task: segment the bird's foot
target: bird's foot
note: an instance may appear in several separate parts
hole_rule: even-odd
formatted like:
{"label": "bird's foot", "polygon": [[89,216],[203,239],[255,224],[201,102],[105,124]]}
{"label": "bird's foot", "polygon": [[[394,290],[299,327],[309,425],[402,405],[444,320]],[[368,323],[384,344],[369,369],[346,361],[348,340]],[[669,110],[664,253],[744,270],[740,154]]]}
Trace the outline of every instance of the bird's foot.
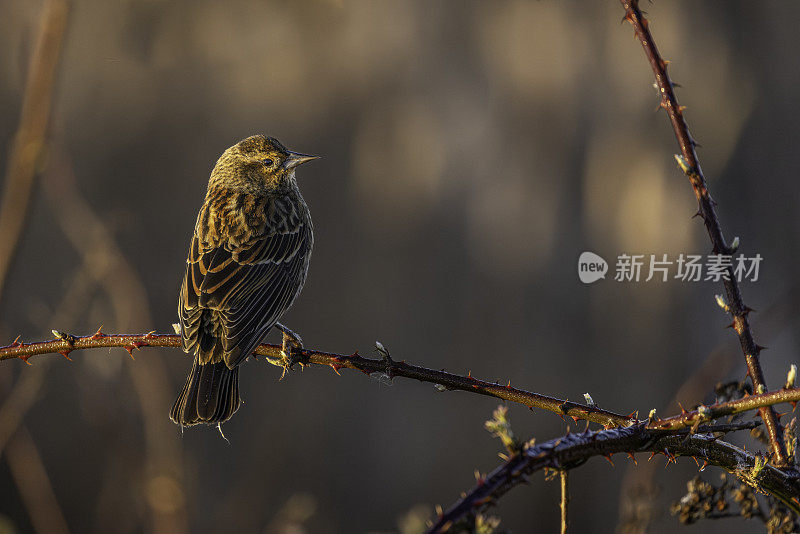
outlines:
{"label": "bird's foot", "polygon": [[283,371],[281,375],[281,380],[284,378],[285,374],[291,370],[294,364],[298,363],[304,367],[307,363],[303,355],[303,347],[302,340],[298,334],[280,323],[276,323],[275,327],[282,332],[283,336],[282,343],[282,352],[284,359]]}

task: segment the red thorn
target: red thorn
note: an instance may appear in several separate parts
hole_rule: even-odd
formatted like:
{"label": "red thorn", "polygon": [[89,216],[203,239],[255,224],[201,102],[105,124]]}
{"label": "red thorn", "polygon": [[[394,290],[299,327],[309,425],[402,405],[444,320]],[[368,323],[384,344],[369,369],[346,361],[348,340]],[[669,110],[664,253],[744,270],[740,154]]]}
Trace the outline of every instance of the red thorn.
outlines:
{"label": "red thorn", "polygon": [[688,413],[684,408],[680,402],[677,402],[677,403],[681,410],[682,415],[686,415]]}
{"label": "red thorn", "polygon": [[349,356],[352,358],[357,358],[359,357],[359,353],[360,352],[356,351],[351,355]]}
{"label": "red thorn", "polygon": [[633,461],[635,466],[638,466],[638,463],[633,453],[631,452],[627,452],[627,454],[632,461]]}
{"label": "red thorn", "polygon": [[[341,376],[339,369],[343,367],[343,365],[335,363],[332,363],[328,365],[335,371],[337,375]],[[334,358],[337,359],[338,361],[338,358]]]}
{"label": "red thorn", "polygon": [[507,385],[506,384],[506,389],[512,389],[511,386],[511,382],[509,378]]}
{"label": "red thorn", "polygon": [[731,323],[725,326],[725,328],[735,328],[735,321],[732,321]]}
{"label": "red thorn", "polygon": [[610,454],[602,456],[612,465],[613,468],[614,464],[613,461],[611,459],[611,454]]}
{"label": "red thorn", "polygon": [[20,359],[26,363],[28,365],[33,365],[27,360],[32,356],[30,355],[23,355],[18,357]]}
{"label": "red thorn", "polygon": [[23,345],[24,344],[20,342],[21,335],[18,335],[13,342],[12,341],[11,347],[14,347]]}
{"label": "red thorn", "polygon": [[147,346],[148,344],[144,342],[134,341],[124,346],[128,352],[129,352],[130,358],[135,359],[133,356],[133,351],[143,346]]}
{"label": "red thorn", "polygon": [[648,457],[648,462],[652,460],[657,453],[657,452],[653,451],[655,452],[651,452],[651,454],[649,458]]}
{"label": "red thorn", "polygon": [[69,353],[72,351],[66,350],[64,351],[59,351],[59,355],[60,354],[68,360],[71,361],[73,360],[69,357]]}
{"label": "red thorn", "polygon": [[577,422],[581,419],[579,417],[575,416],[569,416],[574,420],[572,421]]}
{"label": "red thorn", "polygon": [[792,406],[792,411],[796,411],[795,410],[797,404],[797,401],[790,401],[790,403]]}
{"label": "red thorn", "polygon": [[95,339],[100,339],[106,336],[101,330],[103,326],[102,323],[97,330],[93,335],[92,335],[90,339],[97,340]]}
{"label": "red thorn", "polygon": [[634,419],[638,418],[638,410],[634,411],[627,415],[628,419]]}

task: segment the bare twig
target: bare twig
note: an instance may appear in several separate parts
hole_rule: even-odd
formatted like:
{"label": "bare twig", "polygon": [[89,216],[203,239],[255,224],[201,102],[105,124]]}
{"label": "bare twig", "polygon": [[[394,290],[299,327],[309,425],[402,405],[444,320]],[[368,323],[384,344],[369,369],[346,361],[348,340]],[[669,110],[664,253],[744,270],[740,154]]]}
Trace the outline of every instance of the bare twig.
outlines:
{"label": "bare twig", "polygon": [[[625,416],[596,407],[563,400],[519,389],[511,386],[483,381],[468,375],[462,376],[413,365],[387,358],[376,359],[364,358],[355,353],[347,355],[304,349],[299,354],[300,362],[328,366],[338,373],[341,368],[357,370],[369,375],[375,374],[391,379],[395,377],[409,378],[434,384],[441,390],[460,390],[493,397],[549,411],[578,420],[587,420],[609,427],[627,426],[637,422],[633,415]],[[23,343],[18,340],[10,345],[0,348],[0,361],[17,358],[27,362],[33,356],[44,354],[61,354],[66,357],[74,350],[108,347],[124,347],[133,357],[133,351],[145,347],[180,348],[180,337],[173,334],[106,334],[99,331],[93,335],[79,337],[60,332],[57,338],[49,341]],[[253,353],[257,356],[265,356],[272,364],[283,365],[285,359],[280,345],[261,344]]]}
{"label": "bare twig", "polygon": [[766,463],[762,457],[756,456],[718,439],[714,433],[740,429],[741,425],[710,426],[702,429],[702,433],[692,434],[685,430],[656,430],[640,424],[628,427],[570,434],[538,445],[530,446],[519,454],[513,456],[479,481],[477,485],[437,518],[436,523],[426,532],[430,534],[448,532],[463,519],[481,513],[514,487],[527,481],[530,474],[543,469],[571,469],[596,456],[609,456],[616,453],[626,453],[632,456],[639,452],[651,452],[651,458],[656,454],[665,454],[668,463],[676,462],[678,456],[700,457],[710,465],[720,466],[758,490],[774,496],[796,512],[800,511],[800,479]]}
{"label": "bare twig", "polygon": [[[692,186],[699,205],[698,214],[703,220],[712,244],[713,254],[731,254],[735,251],[727,245],[715,209],[715,203],[711,197],[695,151],[695,143],[691,136],[681,108],[677,102],[672,83],[667,73],[667,63],[661,57],[648,27],[648,23],[638,6],[638,0],[620,0],[626,12],[626,18],[633,26],[636,36],[641,43],[652,68],[661,97],[661,105],[668,113],[681,153],[678,159]],[[732,326],[737,332],[749,375],[756,392],[766,391],[766,386],[759,360],[759,355],[763,347],[756,344],[751,331],[747,316],[751,309],[744,304],[732,266],[728,266],[727,279],[723,280],[730,313],[733,318]],[[779,419],[771,407],[763,407],[759,411],[769,436],[775,465],[782,466],[789,465],[793,460],[787,456]]]}
{"label": "bare twig", "polygon": [[559,470],[561,497],[560,506],[561,518],[560,516],[561,524],[561,534],[566,534],[568,526],[568,507],[570,498],[569,494],[568,477],[568,470]]}
{"label": "bare twig", "polygon": [[700,405],[697,410],[685,411],[681,414],[663,419],[657,419],[648,423],[648,428],[664,429],[694,428],[701,424],[709,422],[722,417],[746,412],[783,403],[797,403],[800,399],[800,388],[792,388],[788,389],[782,389],[771,392],[747,396],[743,398],[709,405]]}
{"label": "bare twig", "polygon": [[37,171],[45,144],[45,138],[49,121],[54,83],[69,7],[65,0],[48,0],[45,4],[41,18],[37,42],[29,65],[19,124],[10,152],[5,177],[3,193],[0,202],[0,267],[0,296],[27,217],[28,207]]}
{"label": "bare twig", "polygon": [[[648,524],[657,516],[656,496],[659,492],[654,479],[660,468],[651,463],[637,466],[629,466],[623,480],[620,496],[620,506],[618,531],[629,533],[642,533],[647,531]],[[698,404],[710,390],[709,384],[713,384],[723,379],[733,368],[738,359],[738,350],[733,346],[735,342],[731,339],[716,347],[697,370],[689,376],[670,402],[665,406],[668,410],[675,406],[693,406]],[[755,325],[762,337],[768,341],[775,338],[790,325],[795,323],[800,313],[800,285],[794,285],[767,308],[758,314]]]}

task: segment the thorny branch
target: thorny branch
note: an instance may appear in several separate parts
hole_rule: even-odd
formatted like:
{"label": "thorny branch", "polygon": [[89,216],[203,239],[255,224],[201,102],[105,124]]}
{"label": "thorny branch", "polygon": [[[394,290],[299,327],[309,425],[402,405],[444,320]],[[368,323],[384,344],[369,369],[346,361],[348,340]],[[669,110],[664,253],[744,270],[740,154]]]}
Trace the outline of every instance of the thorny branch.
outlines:
{"label": "thorny branch", "polygon": [[705,461],[700,470],[711,464],[722,467],[755,489],[769,494],[779,499],[796,513],[800,510],[800,502],[796,496],[800,493],[800,480],[769,464],[759,455],[753,455],[717,438],[722,433],[744,428],[747,424],[699,427],[697,435],[686,429],[657,430],[642,423],[630,427],[573,433],[538,445],[528,445],[519,453],[512,456],[486,476],[479,479],[475,487],[439,516],[427,533],[459,532],[461,522],[480,514],[515,486],[528,482],[529,474],[546,469],[573,469],[594,456],[605,456],[610,462],[610,456],[617,453],[625,453],[635,461],[635,453],[651,452],[650,460],[657,454],[665,454],[668,464],[676,462],[678,456],[700,457]]}
{"label": "thorny branch", "polygon": [[[660,55],[648,27],[648,22],[639,8],[637,0],[620,0],[626,12],[625,19],[632,24],[636,36],[641,43],[654,73],[661,100],[660,106],[667,110],[681,153],[676,158],[691,183],[699,205],[697,215],[702,217],[710,239],[714,254],[732,254],[736,248],[727,245],[715,209],[715,203],[711,197],[695,149],[696,143],[692,138],[683,115],[683,108],[677,103],[673,83],[667,74],[667,63]],[[727,279],[723,280],[728,302],[728,311],[733,318],[732,326],[737,332],[749,375],[756,392],[766,391],[766,386],[759,360],[759,355],[762,349],[754,340],[747,317],[751,309],[744,304],[732,266],[729,266]],[[786,466],[793,463],[793,459],[787,455],[779,419],[771,407],[761,407],[759,412],[768,433],[775,465]]]}
{"label": "thorny branch", "polygon": [[[402,377],[435,384],[440,390],[460,390],[498,398],[533,408],[543,409],[578,420],[586,420],[610,427],[628,426],[636,422],[634,414],[627,416],[614,413],[594,406],[581,404],[535,393],[512,387],[510,381],[506,384],[488,382],[472,377],[471,373],[465,376],[430,369],[393,360],[385,350],[381,350],[382,359],[363,358],[357,353],[347,355],[304,349],[295,355],[300,363],[329,366],[338,374],[341,368],[357,370],[369,375],[375,374],[389,378]],[[180,348],[180,337],[174,334],[106,334],[99,331],[93,335],[80,337],[54,331],[58,338],[48,341],[25,343],[16,340],[10,345],[0,348],[0,361],[17,358],[27,362],[32,356],[44,354],[60,354],[66,357],[74,350],[108,347],[124,347],[132,356],[134,350],[144,347],[159,347]],[[282,365],[286,362],[280,345],[261,344],[254,352],[254,356],[265,356],[271,364]]]}
{"label": "thorny branch", "polygon": [[[348,355],[305,349],[294,355],[299,363],[329,366],[338,374],[341,368],[357,370],[368,375],[377,375],[389,378],[402,377],[435,384],[440,390],[458,390],[476,393],[549,411],[578,420],[595,422],[610,428],[644,424],[649,429],[662,431],[688,429],[696,431],[699,426],[719,418],[779,404],[800,402],[800,388],[794,388],[794,378],[780,390],[751,395],[739,399],[700,406],[696,409],[662,419],[654,417],[643,421],[636,419],[635,413],[625,416],[590,405],[576,403],[547,396],[506,385],[479,380],[470,374],[463,376],[413,365],[392,359],[384,347],[379,344],[380,359],[365,358],[356,353]],[[145,347],[180,348],[180,336],[173,334],[107,334],[100,331],[88,336],[78,336],[53,330],[56,336],[54,340],[26,343],[17,339],[11,345],[0,347],[0,360],[19,359],[29,364],[30,357],[46,354],[60,354],[68,359],[74,350],[118,347],[126,349],[132,357],[133,351]],[[254,352],[254,356],[264,356],[270,363],[282,366],[287,363],[281,345],[260,344]]]}

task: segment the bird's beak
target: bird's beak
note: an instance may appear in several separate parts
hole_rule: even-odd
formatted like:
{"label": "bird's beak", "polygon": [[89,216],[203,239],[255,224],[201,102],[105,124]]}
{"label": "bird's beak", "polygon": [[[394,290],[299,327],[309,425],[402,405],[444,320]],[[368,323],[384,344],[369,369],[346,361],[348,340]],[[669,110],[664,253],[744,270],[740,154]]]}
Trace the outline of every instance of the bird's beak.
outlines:
{"label": "bird's beak", "polygon": [[289,152],[289,156],[284,163],[284,167],[288,169],[292,169],[298,166],[303,163],[319,158],[319,156],[315,156],[309,155],[293,152]]}

